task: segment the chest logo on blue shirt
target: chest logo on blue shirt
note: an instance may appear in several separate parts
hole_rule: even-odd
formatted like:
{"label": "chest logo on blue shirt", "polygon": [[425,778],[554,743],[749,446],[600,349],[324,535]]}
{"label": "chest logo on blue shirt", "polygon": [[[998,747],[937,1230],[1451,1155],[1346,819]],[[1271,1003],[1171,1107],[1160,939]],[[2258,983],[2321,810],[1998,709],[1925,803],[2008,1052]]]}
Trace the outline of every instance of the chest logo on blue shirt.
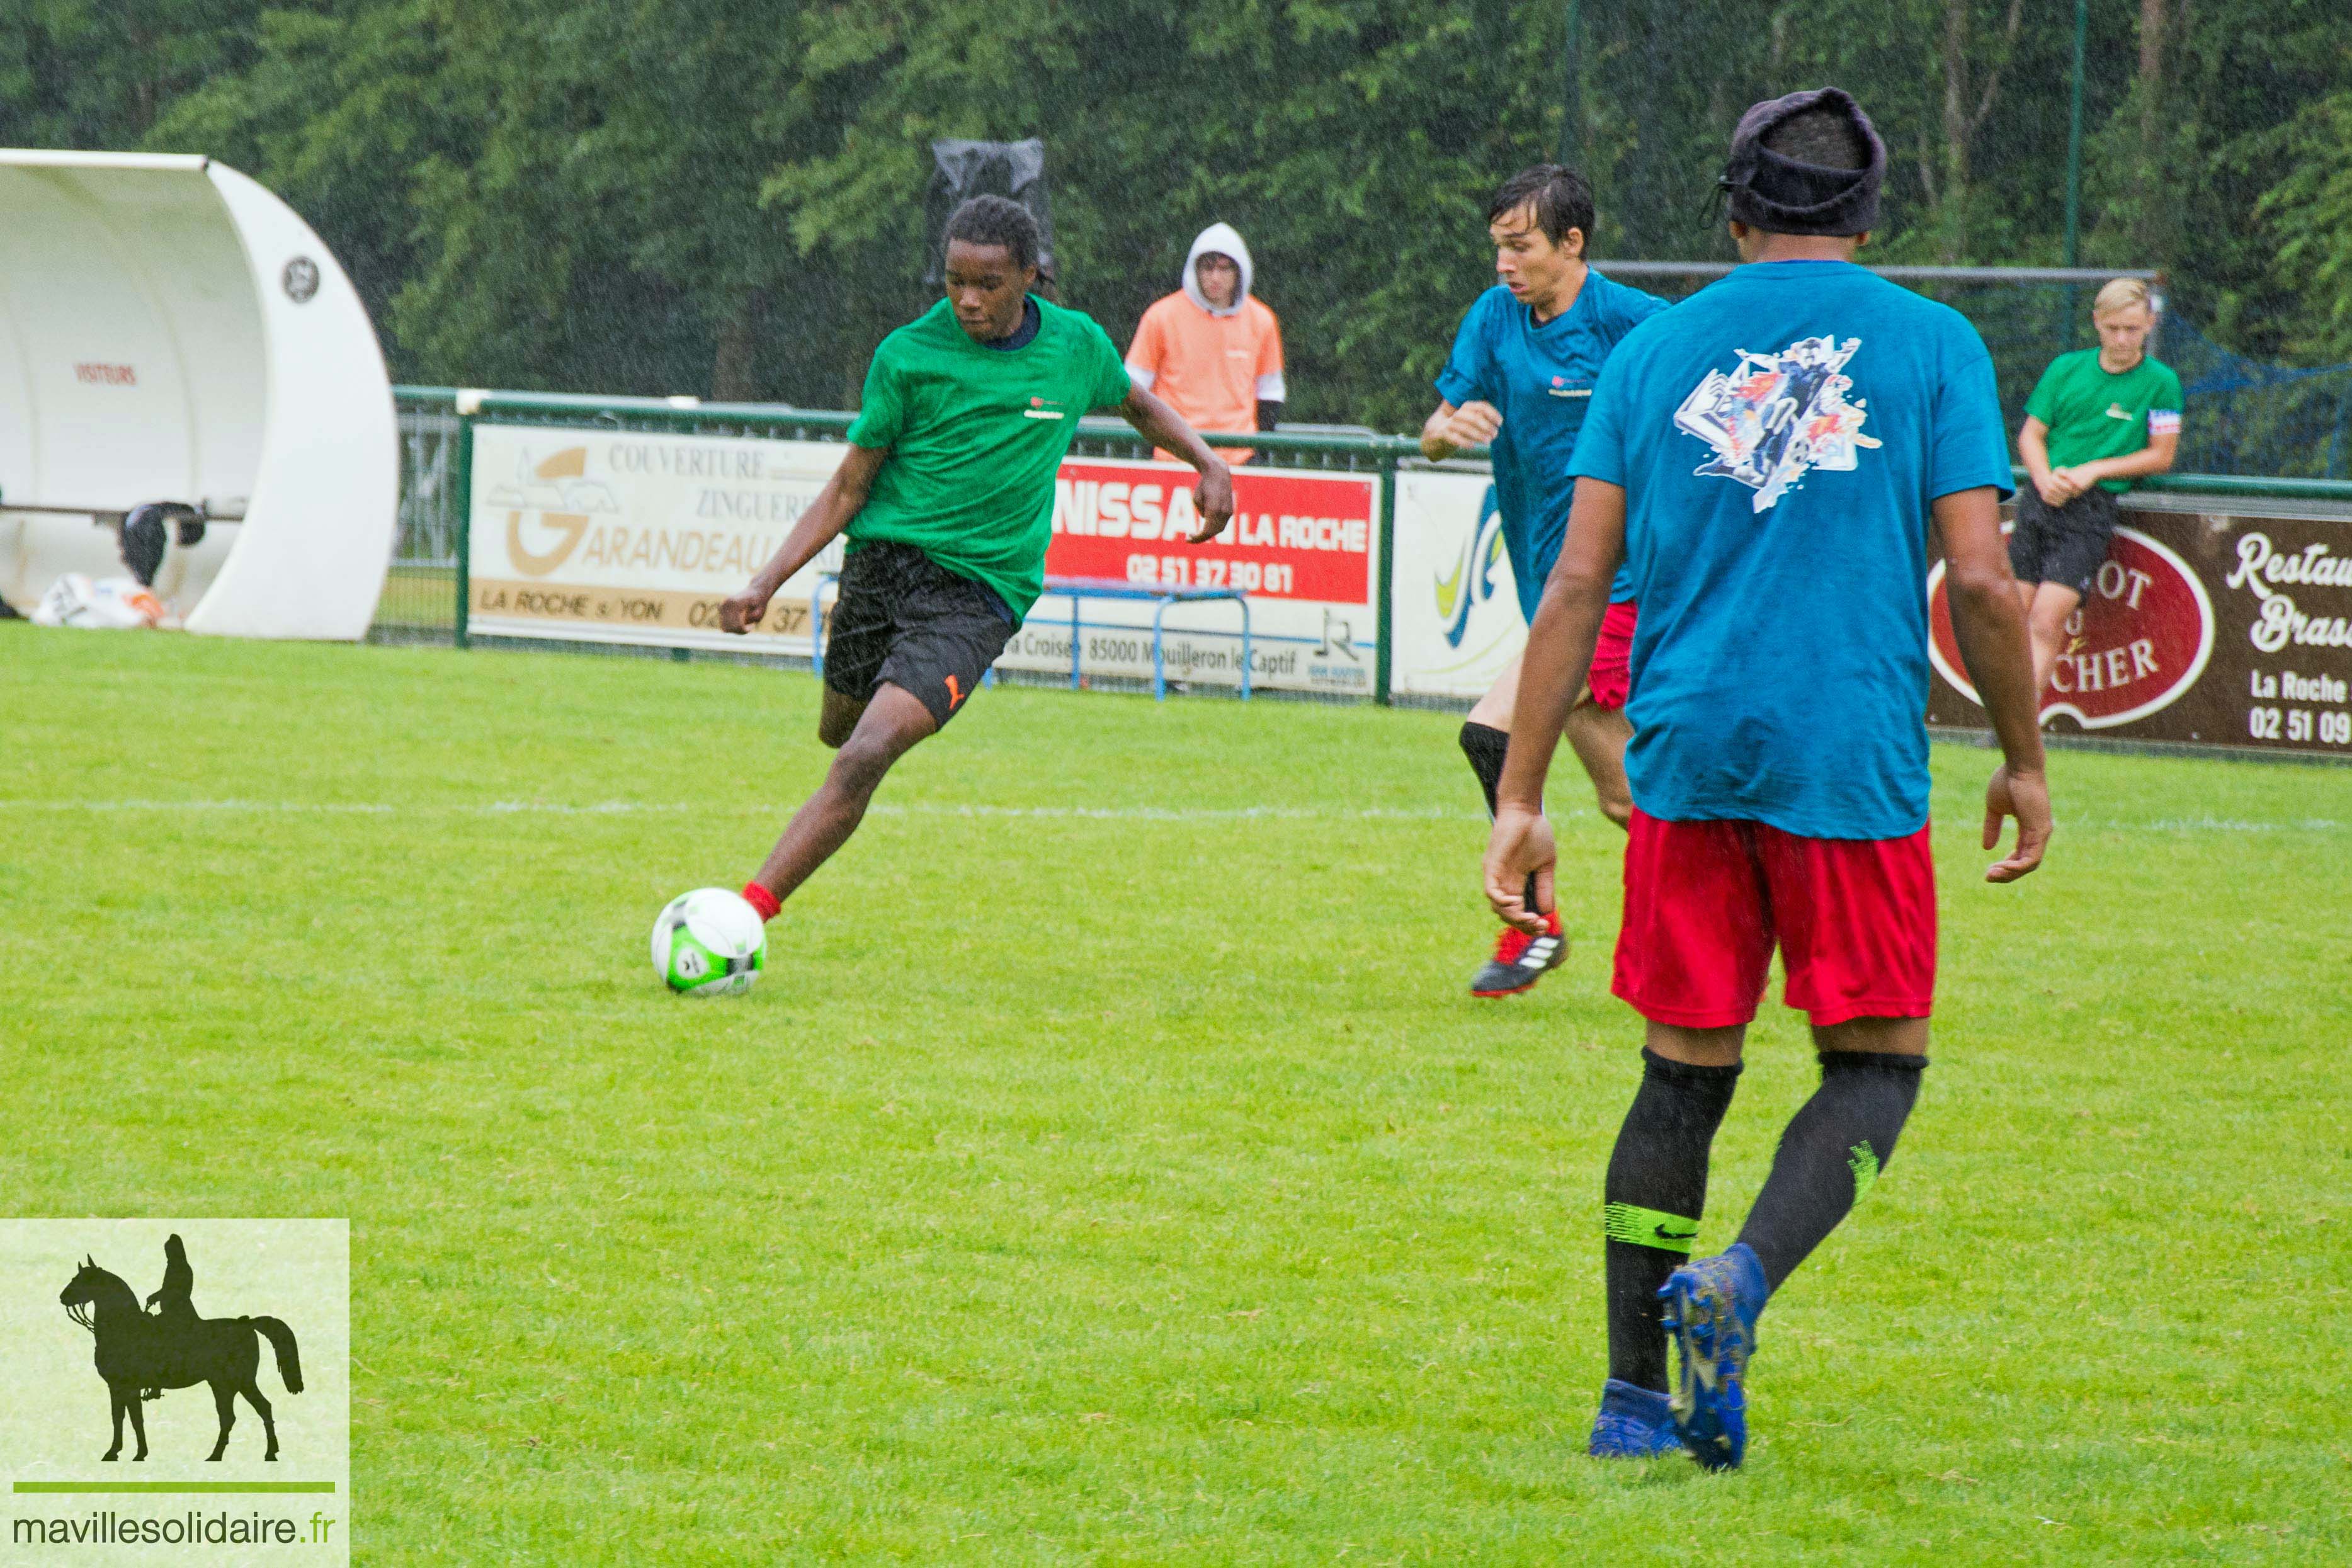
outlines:
{"label": "chest logo on blue shirt", "polygon": [[1572,385],[1567,377],[1560,375],[1552,375],[1548,392],[1553,396],[1566,398],[1591,398],[1592,389],[1588,385]]}
{"label": "chest logo on blue shirt", "polygon": [[1844,400],[1853,382],[1840,373],[1862,345],[1859,337],[1838,342],[1827,335],[1801,339],[1774,354],[1738,350],[1740,363],[1730,374],[1712,369],[1675,411],[1675,426],[1706,444],[1716,455],[1695,474],[1729,477],[1755,490],[1751,509],[1758,513],[1770,509],[1811,470],[1853,471],[1860,448],[1877,448],[1883,443],[1860,432],[1869,414],[1865,405]]}

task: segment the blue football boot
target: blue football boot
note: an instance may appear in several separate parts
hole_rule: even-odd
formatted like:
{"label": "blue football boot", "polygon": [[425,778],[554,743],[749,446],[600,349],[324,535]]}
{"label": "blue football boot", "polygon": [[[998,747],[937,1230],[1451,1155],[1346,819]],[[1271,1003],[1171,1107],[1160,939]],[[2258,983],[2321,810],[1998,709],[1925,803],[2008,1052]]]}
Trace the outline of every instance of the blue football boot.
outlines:
{"label": "blue football boot", "polygon": [[1588,1453],[1595,1458],[1651,1458],[1682,1454],[1684,1446],[1675,1426],[1667,1394],[1612,1378],[1605,1383],[1601,1407],[1590,1438]]}
{"label": "blue football boot", "polygon": [[1663,1322],[1679,1350],[1681,1378],[1671,1403],[1675,1426],[1685,1447],[1702,1467],[1717,1470],[1738,1468],[1743,1461],[1746,1442],[1745,1371],[1755,1346],[1755,1326],[1769,1292],[1759,1258],[1746,1244],[1736,1244],[1727,1252],[1676,1268],[1658,1294],[1664,1305]]}

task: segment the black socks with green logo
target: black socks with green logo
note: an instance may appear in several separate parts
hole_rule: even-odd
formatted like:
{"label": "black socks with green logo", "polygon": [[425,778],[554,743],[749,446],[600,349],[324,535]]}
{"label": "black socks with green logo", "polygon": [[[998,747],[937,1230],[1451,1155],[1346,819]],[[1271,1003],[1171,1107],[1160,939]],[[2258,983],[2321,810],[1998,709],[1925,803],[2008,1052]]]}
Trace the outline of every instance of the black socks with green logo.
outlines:
{"label": "black socks with green logo", "polygon": [[[1675,1268],[1689,1260],[1704,1207],[1711,1142],[1733,1096],[1740,1069],[1675,1063],[1644,1048],[1644,1077],[1618,1137],[1606,1176],[1604,1219],[1610,1377],[1644,1388],[1667,1389],[1667,1350],[1656,1293]],[[1821,1055],[1822,1083],[1782,1134],[1770,1173],[1738,1238],[1758,1253],[1769,1287],[1777,1287],[1850,1212],[1885,1166],[1918,1094],[1924,1056],[1831,1051]]]}
{"label": "black socks with green logo", "polygon": [[1780,1140],[1773,1166],[1738,1237],[1759,1257],[1768,1284],[1774,1289],[1851,1211],[1885,1165],[1918,1093],[1926,1057],[1887,1053],[1825,1052],[1820,1056],[1823,1079],[1815,1094],[1790,1121]]}
{"label": "black socks with green logo", "polygon": [[1490,816],[1495,816],[1498,791],[1509,740],[1508,732],[1473,721],[1465,723],[1460,731],[1459,743],[1482,788]]}
{"label": "black socks with green logo", "polygon": [[1673,1269],[1688,1260],[1704,1206],[1711,1142],[1733,1097],[1740,1067],[1702,1067],[1675,1062],[1643,1049],[1644,1077],[1618,1135],[1606,1176],[1604,1217],[1610,1377],[1658,1392],[1667,1389],[1666,1343],[1656,1294]]}

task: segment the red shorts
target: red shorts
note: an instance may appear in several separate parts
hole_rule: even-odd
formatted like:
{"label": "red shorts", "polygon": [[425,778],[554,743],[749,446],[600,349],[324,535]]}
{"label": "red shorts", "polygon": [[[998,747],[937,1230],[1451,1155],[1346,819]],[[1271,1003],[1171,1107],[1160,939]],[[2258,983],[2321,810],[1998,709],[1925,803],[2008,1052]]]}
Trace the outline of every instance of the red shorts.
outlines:
{"label": "red shorts", "polygon": [[1599,707],[1615,710],[1623,708],[1629,692],[1631,647],[1638,617],[1635,602],[1611,603],[1603,616],[1587,682],[1594,703]]}
{"label": "red shorts", "polygon": [[1807,1012],[1817,1027],[1861,1017],[1927,1017],[1930,1015],[1937,959],[1936,900],[1928,830],[1892,840],[1811,839],[1745,820],[1664,821],[1636,809],[1633,814],[1624,864],[1624,912],[1614,960],[1613,993],[1650,1021],[1699,1029],[1746,1024],[1757,1014],[1777,939],[1786,972],[1784,1003]]}

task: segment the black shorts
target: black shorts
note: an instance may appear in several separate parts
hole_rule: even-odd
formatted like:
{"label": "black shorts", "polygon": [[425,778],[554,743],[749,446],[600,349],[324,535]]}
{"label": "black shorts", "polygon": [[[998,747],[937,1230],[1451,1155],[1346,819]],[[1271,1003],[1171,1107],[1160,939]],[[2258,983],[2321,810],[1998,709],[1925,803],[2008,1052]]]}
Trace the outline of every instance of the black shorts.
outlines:
{"label": "black shorts", "polygon": [[839,578],[839,595],[831,616],[824,674],[828,689],[860,701],[869,700],[881,683],[896,684],[919,698],[941,728],[971,694],[1018,629],[1010,609],[992,589],[946,570],[913,545],[880,542],[850,551]]}
{"label": "black shorts", "polygon": [[2028,481],[2015,492],[2015,525],[2008,541],[2013,574],[2021,583],[2055,583],[2087,596],[2100,565],[2105,561],[2120,512],[2114,494],[2095,486],[2058,509],[2050,508]]}

